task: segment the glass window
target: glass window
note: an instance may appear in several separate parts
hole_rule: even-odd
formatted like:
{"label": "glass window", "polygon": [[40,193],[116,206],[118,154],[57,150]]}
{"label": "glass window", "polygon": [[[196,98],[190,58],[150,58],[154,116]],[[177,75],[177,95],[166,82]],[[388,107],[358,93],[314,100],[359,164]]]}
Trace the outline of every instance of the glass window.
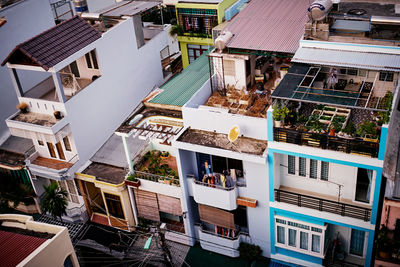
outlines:
{"label": "glass window", "polygon": [[367,73],[367,71],[365,70],[360,70],[362,69],[358,70],[358,75],[362,77],[366,77]]}
{"label": "glass window", "polygon": [[38,139],[38,143],[40,146],[44,146],[44,145],[43,141],[39,140]]}
{"label": "glass window", "polygon": [[295,174],[295,157],[290,155],[288,155],[288,173],[291,174]]}
{"label": "glass window", "polygon": [[317,171],[318,161],[316,160],[311,159],[310,162],[310,178],[316,179],[317,177]]}
{"label": "glass window", "polygon": [[308,233],[304,232],[300,232],[300,248],[306,250],[308,250]]}
{"label": "glass window", "polygon": [[321,237],[318,235],[314,235],[313,233],[312,238],[312,251],[315,252],[320,253],[320,241]]}
{"label": "glass window", "polygon": [[351,230],[350,250],[350,254],[361,256],[363,256],[365,234],[365,232],[360,230],[354,229]]}
{"label": "glass window", "polygon": [[380,72],[379,75],[379,80],[382,81],[393,82],[394,77],[394,73],[392,72]]}
{"label": "glass window", "polygon": [[348,75],[357,76],[358,71],[356,70],[358,69],[348,69],[347,72]]}
{"label": "glass window", "polygon": [[283,244],[285,244],[285,228],[281,226],[277,226],[277,242]]}
{"label": "glass window", "polygon": [[306,158],[300,157],[299,158],[299,176],[304,176],[305,178],[306,174]]}
{"label": "glass window", "polygon": [[91,56],[94,68],[95,69],[99,69],[97,61],[96,54],[95,50],[91,50],[93,51],[90,51]]}
{"label": "glass window", "polygon": [[122,207],[120,198],[119,196],[106,193],[104,193],[104,195],[109,214],[115,217],[125,219],[125,218]]}
{"label": "glass window", "polygon": [[64,146],[67,151],[71,151],[71,146],[68,138],[67,136],[63,138],[63,140]]}
{"label": "glass window", "polygon": [[92,67],[92,63],[91,62],[89,53],[87,53],[86,55],[85,53],[86,64],[87,62],[87,67],[91,69]]}
{"label": "glass window", "polygon": [[276,222],[284,224],[286,224],[286,221],[281,219],[276,218]]}
{"label": "glass window", "polygon": [[288,245],[291,246],[296,247],[296,237],[297,231],[293,229],[289,229],[289,236]]}
{"label": "glass window", "polygon": [[329,163],[327,162],[322,161],[321,164],[321,180],[327,181],[328,180],[329,170]]}

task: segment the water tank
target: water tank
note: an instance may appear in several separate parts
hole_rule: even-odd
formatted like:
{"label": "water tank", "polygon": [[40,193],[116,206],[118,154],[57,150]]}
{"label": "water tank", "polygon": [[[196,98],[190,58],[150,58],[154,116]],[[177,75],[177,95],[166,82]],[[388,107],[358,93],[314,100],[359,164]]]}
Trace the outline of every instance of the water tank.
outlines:
{"label": "water tank", "polygon": [[87,2],[86,0],[74,0],[74,4],[76,12],[86,12],[88,11],[88,7]]}
{"label": "water tank", "polygon": [[332,8],[333,4],[331,0],[315,0],[310,6],[308,9],[310,18],[315,21],[320,21],[324,19],[328,14],[329,10]]}
{"label": "water tank", "polygon": [[233,35],[231,32],[227,31],[225,31],[216,38],[215,43],[215,47],[221,51],[225,48],[227,43],[229,42]]}

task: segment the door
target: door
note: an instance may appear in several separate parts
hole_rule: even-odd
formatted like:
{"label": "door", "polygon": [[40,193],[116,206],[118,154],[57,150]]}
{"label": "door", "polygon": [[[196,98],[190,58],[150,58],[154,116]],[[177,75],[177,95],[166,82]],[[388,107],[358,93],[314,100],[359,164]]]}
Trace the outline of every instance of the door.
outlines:
{"label": "door", "polygon": [[52,143],[48,142],[47,141],[47,146],[51,157],[54,158],[56,158],[56,154],[55,152],[54,145]]}
{"label": "door", "polygon": [[64,152],[62,146],[60,142],[57,142],[56,145],[57,151],[60,159],[65,160],[65,157]]}
{"label": "door", "polygon": [[69,65],[70,67],[71,72],[73,73],[75,77],[80,77],[79,71],[76,61],[73,62]]}
{"label": "door", "polygon": [[354,229],[352,229],[351,232],[351,236],[349,253],[355,255],[359,256],[363,256],[364,249],[365,233],[365,232],[360,230]]}
{"label": "door", "polygon": [[373,173],[372,170],[362,169],[364,168],[358,168],[357,175],[355,199],[357,201],[368,203],[370,202],[371,189],[372,177]]}

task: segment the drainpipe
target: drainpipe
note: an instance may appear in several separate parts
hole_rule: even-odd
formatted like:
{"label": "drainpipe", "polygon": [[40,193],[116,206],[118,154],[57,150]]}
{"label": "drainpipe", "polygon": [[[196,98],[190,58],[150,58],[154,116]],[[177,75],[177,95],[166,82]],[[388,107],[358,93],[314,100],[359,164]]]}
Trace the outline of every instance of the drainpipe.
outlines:
{"label": "drainpipe", "polygon": [[[132,159],[129,149],[126,136],[121,136],[122,138],[125,152],[126,158],[128,162],[129,170],[130,174],[134,174],[134,171]],[[138,224],[138,217],[136,204],[133,190],[129,185],[128,188],[128,192],[132,209],[134,217],[135,225],[136,227]]]}
{"label": "drainpipe", "polygon": [[133,164],[131,155],[130,154],[129,148],[127,142],[127,137],[125,136],[121,136],[122,138],[123,143],[126,157],[129,167],[129,170],[130,174],[134,174]]}

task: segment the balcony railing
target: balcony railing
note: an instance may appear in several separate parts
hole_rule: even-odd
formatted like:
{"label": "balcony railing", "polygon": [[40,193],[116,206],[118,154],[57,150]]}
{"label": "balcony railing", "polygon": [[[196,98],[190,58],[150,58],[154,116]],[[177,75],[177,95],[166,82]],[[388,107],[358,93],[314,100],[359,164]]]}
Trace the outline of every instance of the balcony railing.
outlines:
{"label": "balcony railing", "polygon": [[292,129],[280,128],[274,127],[274,141],[316,147],[323,149],[327,149],[352,154],[357,154],[365,156],[374,157],[374,158],[378,157],[379,147],[379,142],[367,141],[360,139],[345,138],[341,137],[334,136],[330,136],[327,134],[313,133]]}
{"label": "balcony railing", "polygon": [[319,198],[286,191],[278,189],[275,189],[275,201],[280,202],[284,202],[290,204],[296,205],[300,207],[310,208],[324,212],[327,212],[353,218],[360,219],[365,221],[369,221],[371,216],[371,209],[359,207],[354,205],[346,204],[329,200]]}
{"label": "balcony railing", "polygon": [[235,189],[235,186],[229,187],[224,187],[220,185],[218,185],[207,183],[193,179],[194,183],[200,185],[208,187],[210,187],[223,190],[227,191],[231,191],[231,190]]}
{"label": "balcony railing", "polygon": [[167,176],[162,176],[154,174],[138,171],[135,170],[135,177],[141,179],[143,179],[155,182],[169,184],[177,186],[180,186],[179,179],[172,178]]}

